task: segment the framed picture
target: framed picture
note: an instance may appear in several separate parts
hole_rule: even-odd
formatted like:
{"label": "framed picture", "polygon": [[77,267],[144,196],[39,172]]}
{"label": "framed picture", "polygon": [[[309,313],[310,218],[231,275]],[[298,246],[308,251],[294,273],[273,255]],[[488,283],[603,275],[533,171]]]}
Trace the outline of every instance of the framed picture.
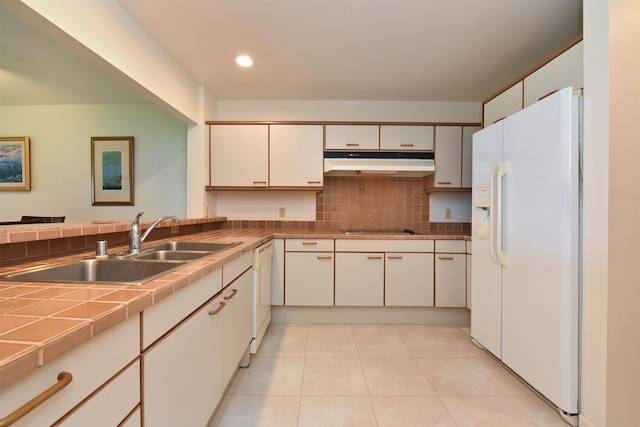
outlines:
{"label": "framed picture", "polygon": [[0,191],[30,191],[30,166],[29,137],[0,137]]}
{"label": "framed picture", "polygon": [[96,206],[103,205],[134,205],[134,137],[91,137],[92,195],[92,205]]}

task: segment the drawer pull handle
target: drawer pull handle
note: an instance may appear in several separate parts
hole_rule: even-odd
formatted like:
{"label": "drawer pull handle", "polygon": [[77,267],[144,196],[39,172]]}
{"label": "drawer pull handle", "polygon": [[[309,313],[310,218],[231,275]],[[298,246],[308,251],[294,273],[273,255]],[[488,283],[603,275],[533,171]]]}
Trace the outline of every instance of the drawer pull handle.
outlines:
{"label": "drawer pull handle", "polygon": [[442,185],[451,185],[451,182],[449,181],[438,181],[437,184]]}
{"label": "drawer pull handle", "polygon": [[265,181],[253,181],[253,185],[262,185],[266,186],[267,184],[267,182]]}
{"label": "drawer pull handle", "polygon": [[321,184],[321,181],[308,181],[307,180],[308,184],[312,185],[313,184]]}
{"label": "drawer pull handle", "polygon": [[53,396],[67,386],[71,382],[73,377],[71,373],[67,372],[60,372],[57,377],[58,382],[28,402],[10,414],[0,420],[0,426],[3,427],[9,426],[13,424]]}
{"label": "drawer pull handle", "polygon": [[226,303],[221,301],[219,307],[215,309],[208,312],[208,313],[210,316],[218,314],[226,305]]}
{"label": "drawer pull handle", "polygon": [[225,300],[229,300],[233,298],[238,292],[238,290],[237,289],[233,289],[230,295],[223,296]]}
{"label": "drawer pull handle", "polygon": [[316,245],[319,243],[315,242],[302,242],[302,245]]}
{"label": "drawer pull handle", "polygon": [[357,147],[361,144],[357,143],[346,143],[345,145],[349,147]]}
{"label": "drawer pull handle", "polygon": [[388,259],[403,259],[403,257],[401,256],[388,256]]}
{"label": "drawer pull handle", "polygon": [[317,259],[320,260],[329,260],[333,258],[330,256],[317,256]]}
{"label": "drawer pull handle", "polygon": [[455,258],[451,257],[445,257],[439,256],[438,259],[443,260],[452,260]]}
{"label": "drawer pull handle", "polygon": [[403,143],[399,145],[402,147],[414,147],[414,144],[410,143]]}
{"label": "drawer pull handle", "polygon": [[377,260],[382,259],[382,256],[368,256],[367,258],[370,260]]}
{"label": "drawer pull handle", "polygon": [[506,115],[505,117],[502,117],[498,119],[493,122],[494,124],[502,120],[506,119]]}

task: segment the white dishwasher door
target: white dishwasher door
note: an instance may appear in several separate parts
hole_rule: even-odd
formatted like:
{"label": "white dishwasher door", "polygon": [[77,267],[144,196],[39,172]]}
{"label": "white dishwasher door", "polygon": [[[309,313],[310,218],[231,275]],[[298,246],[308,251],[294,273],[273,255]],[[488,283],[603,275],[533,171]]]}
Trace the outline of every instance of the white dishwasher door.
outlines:
{"label": "white dishwasher door", "polygon": [[271,283],[273,248],[273,242],[269,241],[254,250],[253,275],[253,301],[254,305],[253,318],[253,337],[250,348],[250,353],[256,353],[263,337],[270,322],[271,316]]}

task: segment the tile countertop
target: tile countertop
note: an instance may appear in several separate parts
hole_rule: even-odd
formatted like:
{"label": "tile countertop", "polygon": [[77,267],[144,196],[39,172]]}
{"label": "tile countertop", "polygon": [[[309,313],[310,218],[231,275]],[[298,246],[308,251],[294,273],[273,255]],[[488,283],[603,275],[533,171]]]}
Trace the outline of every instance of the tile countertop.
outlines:
{"label": "tile countertop", "polygon": [[[77,345],[92,338],[101,332],[154,304],[246,252],[273,238],[308,238],[441,240],[470,240],[470,236],[440,235],[347,235],[334,231],[260,229],[221,229],[169,239],[159,240],[147,244],[157,244],[167,240],[243,242],[231,248],[198,260],[165,275],[140,285],[83,284],[71,283],[16,282],[0,281],[0,388],[4,387]],[[57,262],[75,259],[93,257],[93,252],[51,260]],[[43,264],[39,262],[0,269],[0,273]],[[110,253],[124,250],[120,247],[109,249]]]}

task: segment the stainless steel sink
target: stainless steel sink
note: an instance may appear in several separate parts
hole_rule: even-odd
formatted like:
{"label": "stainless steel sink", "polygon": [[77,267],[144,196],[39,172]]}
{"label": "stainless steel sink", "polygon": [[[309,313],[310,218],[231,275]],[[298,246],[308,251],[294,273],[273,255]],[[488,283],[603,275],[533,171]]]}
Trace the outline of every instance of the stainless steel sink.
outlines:
{"label": "stainless steel sink", "polygon": [[240,242],[201,242],[179,241],[170,241],[150,248],[157,251],[167,250],[170,251],[193,251],[216,252],[238,245]]}
{"label": "stainless steel sink", "polygon": [[88,283],[101,283],[138,285],[184,265],[185,261],[116,260],[112,259],[85,259],[67,263],[29,269],[0,276],[0,280],[17,281]]}
{"label": "stainless steel sink", "polygon": [[196,251],[174,250],[156,250],[149,252],[142,254],[144,255],[135,256],[134,260],[164,260],[185,261],[189,261],[198,259],[207,256],[211,254],[211,252]]}
{"label": "stainless steel sink", "polygon": [[241,242],[182,242],[170,241],[147,249],[140,254],[131,256],[124,254],[114,254],[108,258],[100,258],[86,259],[59,264],[28,269],[6,274],[0,276],[0,280],[11,281],[90,283],[100,283],[138,285],[167,273],[188,263],[239,244]]}

